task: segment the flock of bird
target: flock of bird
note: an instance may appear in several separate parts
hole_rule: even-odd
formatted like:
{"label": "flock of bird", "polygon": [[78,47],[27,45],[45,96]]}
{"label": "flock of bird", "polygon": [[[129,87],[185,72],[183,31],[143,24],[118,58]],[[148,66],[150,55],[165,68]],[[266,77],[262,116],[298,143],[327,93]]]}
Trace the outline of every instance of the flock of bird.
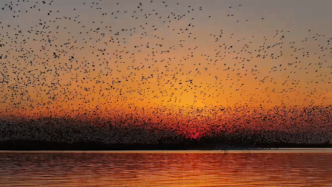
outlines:
{"label": "flock of bird", "polygon": [[[172,133],[194,139],[224,132],[249,136],[260,131],[265,137],[280,137],[276,134],[270,135],[277,130],[284,132],[316,132],[315,136],[310,135],[310,139],[292,135],[294,141],[309,142],[322,142],[331,141],[331,77],[332,37],[306,30],[306,37],[298,41],[292,38],[292,31],[280,29],[271,35],[246,35],[230,32],[230,28],[242,24],[246,26],[263,23],[267,20],[263,17],[256,20],[242,19],[238,12],[245,8],[245,4],[230,5],[222,16],[233,25],[221,25],[219,30],[214,30],[216,18],[205,11],[204,6],[183,5],[181,2],[153,0],[127,3],[111,1],[112,7],[107,10],[105,1],[76,1],[77,5],[59,6],[52,0],[16,0],[5,4],[0,10],[5,13],[6,20],[0,20],[0,114],[4,120],[7,116],[28,116],[36,118],[48,115],[69,116],[92,121],[97,126],[112,121],[113,126],[129,126],[133,129],[139,126],[157,133],[144,136],[147,141],[151,138],[155,141]],[[9,121],[1,121],[1,139],[12,138],[9,134],[17,129],[18,138],[23,138],[24,125],[8,125]],[[27,137],[34,139],[52,139],[48,130],[37,130]],[[117,135],[106,130],[99,138],[108,142]],[[134,141],[135,133],[128,139],[122,141],[129,143]],[[67,137],[84,137],[71,132]],[[144,133],[140,130],[136,135],[141,140]],[[60,125],[69,123],[64,120],[56,122]],[[79,124],[70,121],[75,128]],[[275,106],[271,110],[264,106]],[[53,125],[45,128],[56,129]],[[307,114],[314,110],[315,115]]]}

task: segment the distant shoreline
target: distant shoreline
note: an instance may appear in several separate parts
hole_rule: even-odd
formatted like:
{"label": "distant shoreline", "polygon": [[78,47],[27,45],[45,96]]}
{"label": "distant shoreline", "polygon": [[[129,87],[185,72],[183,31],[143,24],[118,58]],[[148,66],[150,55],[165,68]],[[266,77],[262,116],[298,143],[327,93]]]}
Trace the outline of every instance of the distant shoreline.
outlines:
{"label": "distant shoreline", "polygon": [[276,149],[241,149],[219,150],[24,150],[26,151],[20,150],[0,150],[0,157],[2,153],[3,154],[221,154],[225,155],[230,154],[266,154],[264,153],[271,154],[328,154],[332,154],[332,148],[280,148]]}
{"label": "distant shoreline", "polygon": [[184,142],[177,144],[105,144],[97,142],[86,142],[64,143],[55,142],[33,141],[27,141],[22,140],[18,141],[6,141],[0,142],[0,150],[15,151],[54,151],[58,150],[65,151],[110,151],[143,150],[149,151],[158,150],[162,151],[169,150],[182,150],[186,151],[193,150],[251,150],[260,149],[258,150],[266,149],[293,148],[332,148],[332,144],[291,144],[287,143],[271,144],[252,145],[234,144],[227,144],[223,145],[219,143],[214,143]]}

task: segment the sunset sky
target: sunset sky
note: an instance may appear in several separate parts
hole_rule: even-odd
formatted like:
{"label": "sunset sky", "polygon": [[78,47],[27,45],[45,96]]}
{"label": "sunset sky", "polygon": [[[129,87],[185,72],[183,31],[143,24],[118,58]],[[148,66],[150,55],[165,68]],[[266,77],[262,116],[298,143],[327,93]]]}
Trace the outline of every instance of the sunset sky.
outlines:
{"label": "sunset sky", "polygon": [[332,1],[328,0],[313,1],[309,0],[276,1],[272,0],[236,0],[220,1],[204,0],[198,1],[190,0],[173,1],[145,0],[139,1],[127,0],[115,1],[47,0],[14,1],[2,0],[0,4],[0,45],[0,74],[0,112],[4,115],[14,114],[25,115],[43,114],[49,111],[57,113],[75,114],[98,109],[102,111],[116,107],[125,110],[136,107],[141,108],[186,108],[232,106],[237,105],[253,107],[261,105],[267,107],[284,105],[291,106],[328,105],[332,104],[331,68],[332,42],[331,10]]}

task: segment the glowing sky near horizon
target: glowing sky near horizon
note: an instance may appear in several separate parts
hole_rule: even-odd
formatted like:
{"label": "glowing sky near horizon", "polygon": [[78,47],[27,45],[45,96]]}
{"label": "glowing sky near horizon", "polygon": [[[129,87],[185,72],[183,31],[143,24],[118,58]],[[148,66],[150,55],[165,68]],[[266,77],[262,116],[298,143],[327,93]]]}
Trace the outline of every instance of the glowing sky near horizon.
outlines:
{"label": "glowing sky near horizon", "polygon": [[72,109],[78,111],[84,108],[104,108],[117,106],[127,108],[128,106],[149,107],[173,106],[178,107],[231,106],[238,104],[273,106],[288,105],[332,105],[331,68],[332,48],[330,44],[332,29],[330,22],[332,15],[330,9],[332,2],[328,0],[324,1],[295,0],[291,1],[267,1],[261,0],[213,1],[209,0],[199,1],[136,1],[123,0],[119,1],[93,1],[67,0],[46,1],[13,1],[12,10],[8,6],[12,2],[5,0],[0,2],[0,19],[0,44],[4,44],[0,49],[0,72],[4,82],[0,84],[0,111],[4,113],[16,111],[35,111]]}

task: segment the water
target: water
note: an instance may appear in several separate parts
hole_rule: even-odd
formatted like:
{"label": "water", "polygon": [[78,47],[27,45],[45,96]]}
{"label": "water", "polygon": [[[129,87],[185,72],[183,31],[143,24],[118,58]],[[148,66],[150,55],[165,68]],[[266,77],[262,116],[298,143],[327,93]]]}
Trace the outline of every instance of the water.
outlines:
{"label": "water", "polygon": [[332,186],[332,149],[278,149],[280,150],[246,151],[164,151],[132,151],[122,152],[118,151],[94,152],[0,152],[0,186],[60,186],[64,187],[81,186]]}

